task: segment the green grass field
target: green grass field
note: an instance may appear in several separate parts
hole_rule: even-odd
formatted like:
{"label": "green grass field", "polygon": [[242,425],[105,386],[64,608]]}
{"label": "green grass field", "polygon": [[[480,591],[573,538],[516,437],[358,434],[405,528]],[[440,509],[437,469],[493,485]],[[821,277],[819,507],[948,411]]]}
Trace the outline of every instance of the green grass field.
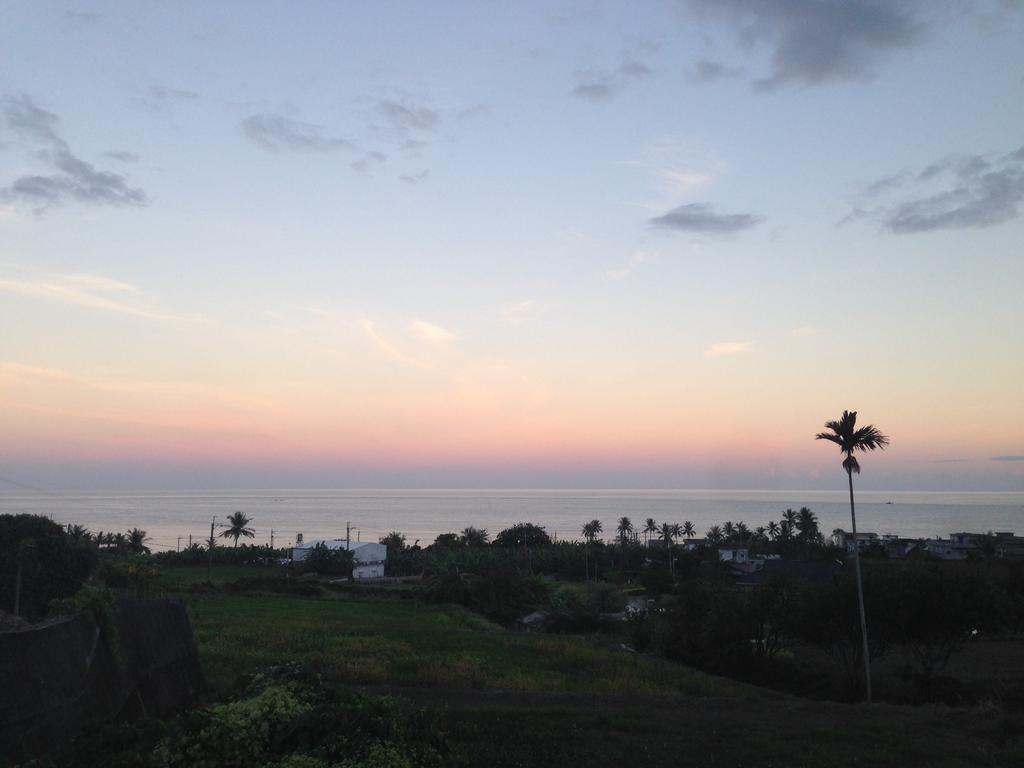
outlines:
{"label": "green grass field", "polygon": [[612,693],[682,693],[698,696],[727,696],[742,698],[764,695],[753,688],[661,660],[633,654],[578,637],[511,633],[457,606],[438,607],[413,600],[387,599],[364,600],[343,596],[313,598],[273,595],[204,594],[188,599],[209,685],[216,691],[226,690],[239,674],[286,662],[302,662],[321,672],[326,679],[339,683],[528,691]]}
{"label": "green grass field", "polygon": [[609,636],[586,637],[512,633],[458,607],[432,605],[397,596],[364,598],[325,590],[323,597],[230,592],[230,581],[240,575],[252,577],[254,569],[215,569],[216,588],[206,592],[187,587],[206,580],[205,569],[175,569],[164,576],[170,590],[181,586],[192,615],[204,671],[213,696],[227,692],[238,675],[289,662],[299,662],[321,672],[327,681],[398,696],[411,705],[439,709],[442,725],[456,756],[466,765],[507,766],[820,766],[1004,766],[1024,764],[1021,726],[995,707],[966,709],[940,707],[856,706],[807,700],[730,681],[652,657],[623,652]]}

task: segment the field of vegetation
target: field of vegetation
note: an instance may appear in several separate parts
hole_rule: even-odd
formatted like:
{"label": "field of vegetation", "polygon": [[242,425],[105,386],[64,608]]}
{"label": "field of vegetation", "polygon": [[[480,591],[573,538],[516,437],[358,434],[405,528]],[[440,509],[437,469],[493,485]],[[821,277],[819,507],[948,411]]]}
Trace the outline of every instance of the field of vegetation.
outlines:
{"label": "field of vegetation", "polygon": [[[77,767],[262,766],[269,768],[330,768],[430,766],[668,765],[837,766],[995,766],[1024,764],[1024,643],[1020,636],[1024,569],[989,559],[963,564],[870,562],[865,578],[876,690],[887,703],[857,704],[860,637],[851,582],[840,574],[818,584],[780,581],[741,591],[711,551],[661,560],[673,544],[651,552],[623,535],[618,544],[544,542],[542,529],[515,525],[488,543],[485,532],[442,538],[428,549],[407,548],[396,533],[389,538],[396,572],[413,576],[408,583],[350,583],[351,553],[316,550],[300,568],[278,565],[283,554],[259,547],[219,547],[150,555],[141,530],[104,545],[41,518],[7,516],[0,535],[0,585],[14,586],[19,562],[31,568],[20,593],[22,610],[31,621],[113,605],[118,596],[179,598],[189,609],[206,683],[204,698],[177,719],[101,724],[83,733],[73,751],[46,765]],[[776,545],[824,563],[835,553],[809,536]],[[517,619],[539,608],[543,618],[530,632],[517,627]],[[623,613],[629,597],[641,596],[647,611]]]}
{"label": "field of vegetation", "polygon": [[[353,685],[366,692],[396,696],[406,708],[427,707],[440,712],[439,724],[457,761],[467,765],[540,766],[560,762],[596,766],[647,765],[908,766],[1011,765],[1023,755],[1015,727],[997,707],[872,706],[816,702],[727,680],[649,655],[623,652],[614,636],[526,634],[502,628],[461,607],[429,604],[401,594],[361,596],[324,589],[319,596],[273,593],[274,579],[249,578],[241,587],[233,583],[237,569],[215,568],[214,589],[188,589],[197,580],[189,568],[181,572],[185,598],[191,609],[205,673],[216,699],[230,690],[238,676],[288,661],[306,665],[332,684]],[[167,569],[170,587],[177,569]]]}

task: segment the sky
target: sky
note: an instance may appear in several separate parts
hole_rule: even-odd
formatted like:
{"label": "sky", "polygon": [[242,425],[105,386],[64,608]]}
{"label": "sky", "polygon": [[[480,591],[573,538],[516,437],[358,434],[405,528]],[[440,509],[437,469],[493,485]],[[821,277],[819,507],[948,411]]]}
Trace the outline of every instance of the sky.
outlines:
{"label": "sky", "polygon": [[839,451],[813,435],[848,408],[892,437],[890,449],[862,458],[861,487],[891,490],[1024,490],[1024,3],[1006,0],[677,0],[673,2],[130,2],[76,3],[6,0],[0,33],[0,489],[177,489],[298,487],[843,488]]}

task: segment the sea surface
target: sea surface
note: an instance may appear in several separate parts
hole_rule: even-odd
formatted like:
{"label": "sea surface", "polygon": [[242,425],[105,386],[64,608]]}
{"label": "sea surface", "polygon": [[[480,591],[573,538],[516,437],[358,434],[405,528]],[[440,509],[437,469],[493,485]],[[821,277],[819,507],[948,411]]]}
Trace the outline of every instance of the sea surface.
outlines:
{"label": "sea surface", "polygon": [[[848,494],[841,491],[592,490],[267,490],[263,491],[62,493],[22,491],[0,493],[0,513],[44,514],[61,523],[79,523],[94,531],[125,531],[135,526],[147,532],[153,550],[173,549],[208,538],[212,519],[219,534],[228,515],[240,509],[251,519],[256,543],[269,543],[272,530],[275,546],[289,546],[301,532],[307,541],[314,538],[344,538],[347,523],[353,528],[352,537],[373,541],[392,530],[404,533],[409,543],[430,544],[439,533],[457,532],[470,525],[495,533],[519,521],[543,525],[550,534],[561,539],[579,538],[582,525],[593,518],[602,521],[606,539],[614,537],[618,519],[626,515],[640,529],[649,516],[660,523],[692,521],[701,537],[712,524],[743,521],[752,529],[778,519],[783,509],[809,506],[818,516],[821,530],[827,535],[835,528],[849,529],[850,514]],[[965,493],[864,491],[857,494],[858,530],[915,537],[947,536],[956,531],[1011,531],[1024,534],[1024,492]]]}

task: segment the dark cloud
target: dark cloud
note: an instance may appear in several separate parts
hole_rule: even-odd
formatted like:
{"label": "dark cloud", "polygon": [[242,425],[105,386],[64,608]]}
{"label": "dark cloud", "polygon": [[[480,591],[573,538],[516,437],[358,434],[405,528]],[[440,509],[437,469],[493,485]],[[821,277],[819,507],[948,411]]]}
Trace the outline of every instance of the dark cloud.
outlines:
{"label": "dark cloud", "polygon": [[292,119],[279,114],[269,113],[253,114],[245,119],[239,124],[243,134],[257,145],[268,151],[325,152],[348,148],[352,148],[353,144],[347,139],[325,136],[322,127]]}
{"label": "dark cloud", "polygon": [[791,83],[814,85],[837,80],[863,79],[872,75],[875,62],[885,55],[913,45],[922,38],[926,23],[919,11],[926,4],[908,0],[687,0],[688,5],[703,18],[723,21],[732,27],[741,46],[751,48],[763,45],[770,50],[770,70],[767,76],[754,80],[757,88],[768,89]]}
{"label": "dark cloud", "polygon": [[758,216],[749,213],[735,214],[718,214],[709,203],[694,203],[680,206],[671,210],[663,215],[649,220],[652,226],[682,231],[709,234],[725,234],[738,232],[756,226],[762,219]]}
{"label": "dark cloud", "polygon": [[990,457],[992,461],[1007,462],[1011,462],[1024,461],[1024,455],[1003,455],[1001,456]]}
{"label": "dark cloud", "polygon": [[391,127],[402,134],[412,131],[420,131],[429,132],[434,130],[440,122],[440,113],[427,107],[390,100],[379,100],[376,106],[375,111],[388,122]]}
{"label": "dark cloud", "polygon": [[728,78],[740,77],[745,71],[741,68],[737,68],[729,67],[720,62],[707,59],[700,59],[694,65],[693,70],[689,73],[688,78],[691,82],[706,83],[713,82]]}
{"label": "dark cloud", "polygon": [[76,156],[58,131],[59,118],[53,113],[38,107],[28,94],[6,99],[4,114],[7,125],[17,135],[34,147],[32,156],[50,165],[57,172],[45,175],[28,175],[17,178],[7,187],[0,188],[0,199],[30,204],[37,213],[55,205],[69,201],[101,205],[145,205],[148,198],[142,189],[128,186],[126,178],[119,174],[99,169]]}
{"label": "dark cloud", "polygon": [[168,87],[160,85],[153,85],[148,88],[143,95],[134,98],[135,103],[154,112],[162,112],[168,110],[175,104],[197,101],[201,97],[197,91]]}
{"label": "dark cloud", "polygon": [[[856,210],[849,218],[871,218],[880,222],[885,229],[897,234],[904,234],[945,229],[980,228],[996,225],[1016,218],[1024,201],[1024,148],[996,158],[990,155],[957,155],[932,163],[917,174],[903,173],[881,179],[868,186],[866,195],[876,205]],[[879,204],[879,197],[892,192],[893,198]]]}
{"label": "dark cloud", "polygon": [[26,93],[16,97],[11,97],[5,100],[4,114],[9,128],[24,139],[47,144],[58,144],[63,143],[56,131],[59,120],[57,115],[37,106]]}
{"label": "dark cloud", "polygon": [[139,155],[131,152],[123,151],[109,151],[104,153],[104,156],[113,159],[126,163],[137,163],[140,159]]}
{"label": "dark cloud", "polygon": [[479,117],[489,115],[491,111],[490,105],[486,104],[476,104],[460,110],[454,114],[457,121],[464,122]]}
{"label": "dark cloud", "polygon": [[627,57],[616,70],[590,70],[577,72],[578,85],[571,91],[571,95],[591,101],[608,101],[626,88],[630,81],[645,78],[654,73],[648,66],[637,60]]}
{"label": "dark cloud", "polygon": [[372,151],[367,153],[364,157],[354,162],[350,163],[350,167],[354,170],[361,173],[367,172],[376,166],[384,164],[388,157],[383,153],[376,151]]}
{"label": "dark cloud", "polygon": [[66,10],[63,15],[65,21],[74,28],[79,28],[98,23],[104,19],[102,15],[94,12],[70,10]]}

